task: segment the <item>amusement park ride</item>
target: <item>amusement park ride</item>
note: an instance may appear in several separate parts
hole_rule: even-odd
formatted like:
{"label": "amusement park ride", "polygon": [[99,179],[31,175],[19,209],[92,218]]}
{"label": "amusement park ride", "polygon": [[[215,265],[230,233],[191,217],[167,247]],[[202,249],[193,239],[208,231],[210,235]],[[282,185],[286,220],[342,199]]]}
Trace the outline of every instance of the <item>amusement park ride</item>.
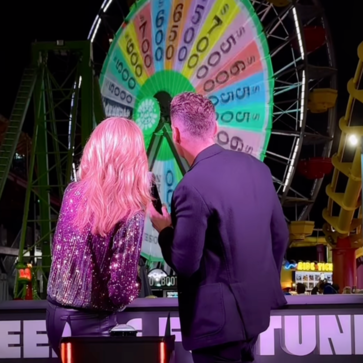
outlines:
{"label": "amusement park ride", "polygon": [[[83,146],[96,124],[107,116],[131,116],[143,130],[151,168],[158,179],[161,198],[168,203],[173,189],[188,168],[178,157],[170,140],[169,102],[174,95],[185,91],[196,91],[210,98],[215,105],[220,127],[217,143],[229,149],[251,153],[269,166],[290,228],[291,246],[327,244],[333,250],[334,278],[341,286],[354,285],[354,272],[345,273],[348,262],[356,266],[355,259],[363,255],[361,231],[361,139],[363,128],[352,123],[355,100],[363,103],[363,91],[359,90],[363,66],[363,44],[359,49],[359,63],[355,77],[348,85],[350,97],[346,114],[338,123],[343,133],[337,154],[330,158],[336,120],[336,105],[337,94],[336,67],[331,37],[324,11],[318,0],[295,1],[285,0],[150,0],[129,1],[130,10],[122,0],[104,0],[86,41],[74,42],[34,43],[32,49],[32,65],[25,70],[10,120],[4,127],[0,150],[0,197],[7,179],[12,176],[12,163],[15,156],[29,159],[25,206],[20,241],[18,256],[7,256],[9,266],[14,263],[22,278],[16,278],[15,297],[24,297],[30,285],[19,283],[35,279],[45,284],[50,264],[51,242],[64,189],[69,182],[76,179],[75,170]],[[334,169],[333,178],[327,189],[329,204],[323,215],[327,223],[324,227],[325,237],[314,236],[314,222],[307,221],[324,177]],[[161,254],[153,242],[156,237],[151,225],[146,223],[142,254],[150,263],[162,261]],[[29,109],[34,110],[34,127],[30,153],[19,150],[23,124],[30,114]],[[344,144],[352,133],[359,139],[352,158]],[[338,180],[343,175],[347,180],[346,191],[337,190]]]}
{"label": "amusement park ride", "polygon": [[[331,158],[334,169],[331,183],[327,186],[326,191],[328,198],[328,206],[323,212],[323,216],[326,222],[323,229],[327,241],[333,252],[333,264],[338,271],[343,271],[333,278],[339,286],[356,286],[356,272],[357,264],[362,264],[363,249],[362,230],[362,148],[363,128],[361,120],[354,111],[356,102],[363,104],[362,78],[363,74],[363,42],[358,48],[358,64],[354,77],[348,83],[349,98],[345,115],[338,121],[341,132],[340,142],[337,153]],[[345,189],[338,191],[338,181],[341,177],[345,182]],[[353,151],[349,143],[354,145]],[[335,204],[338,208],[334,208]]]}

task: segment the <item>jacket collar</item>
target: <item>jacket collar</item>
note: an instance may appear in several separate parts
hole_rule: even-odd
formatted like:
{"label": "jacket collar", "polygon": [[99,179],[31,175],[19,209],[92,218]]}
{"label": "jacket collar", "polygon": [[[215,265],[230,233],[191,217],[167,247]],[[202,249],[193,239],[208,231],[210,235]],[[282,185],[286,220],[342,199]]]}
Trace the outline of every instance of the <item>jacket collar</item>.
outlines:
{"label": "jacket collar", "polygon": [[194,168],[197,164],[203,160],[207,159],[216,155],[220,153],[224,150],[222,147],[217,144],[215,144],[208,147],[199,153],[193,163],[190,168],[190,170]]}

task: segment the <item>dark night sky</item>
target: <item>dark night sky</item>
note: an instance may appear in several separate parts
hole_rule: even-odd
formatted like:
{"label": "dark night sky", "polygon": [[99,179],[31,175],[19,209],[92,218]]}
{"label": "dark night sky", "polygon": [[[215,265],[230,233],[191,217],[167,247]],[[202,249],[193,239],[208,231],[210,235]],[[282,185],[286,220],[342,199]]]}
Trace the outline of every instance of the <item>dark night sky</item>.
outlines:
{"label": "dark night sky", "polygon": [[[2,19],[0,25],[0,113],[9,118],[23,69],[30,61],[30,45],[33,40],[45,41],[52,41],[57,39],[74,40],[80,40],[86,38],[95,16],[101,4],[101,0],[84,1],[80,0],[47,1],[43,0],[31,1],[19,0],[21,1],[1,1],[1,8]],[[362,0],[351,0],[343,2],[338,0],[321,0],[327,13],[333,36],[338,65],[339,79],[338,117],[344,115],[347,98],[346,84],[349,79],[353,77],[357,62],[357,47],[363,39],[363,29],[361,23],[361,6]],[[311,215],[311,219],[321,223],[321,210],[326,205],[325,186],[323,185],[320,195]]]}

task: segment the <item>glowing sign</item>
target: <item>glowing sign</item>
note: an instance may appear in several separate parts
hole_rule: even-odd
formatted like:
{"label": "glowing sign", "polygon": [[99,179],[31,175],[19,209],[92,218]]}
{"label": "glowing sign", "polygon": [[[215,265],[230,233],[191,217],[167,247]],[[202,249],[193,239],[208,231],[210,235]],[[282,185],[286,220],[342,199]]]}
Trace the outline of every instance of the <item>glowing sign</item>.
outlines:
{"label": "glowing sign", "polygon": [[151,271],[150,271],[148,275],[149,280],[149,284],[152,290],[168,289],[177,288],[177,277],[175,276],[168,276],[163,270],[159,269],[155,269]]}
{"label": "glowing sign", "polygon": [[307,271],[328,272],[332,272],[333,270],[333,264],[331,263],[324,263],[308,262],[304,262],[294,263],[286,262],[285,266],[283,267],[287,270]]}
{"label": "glowing sign", "polygon": [[292,270],[296,269],[297,265],[296,263],[291,263],[287,262],[284,267],[285,267],[286,270]]}
{"label": "glowing sign", "polygon": [[299,271],[311,271],[328,272],[332,272],[333,270],[333,264],[331,263],[323,263],[305,262],[299,262],[296,269]]}

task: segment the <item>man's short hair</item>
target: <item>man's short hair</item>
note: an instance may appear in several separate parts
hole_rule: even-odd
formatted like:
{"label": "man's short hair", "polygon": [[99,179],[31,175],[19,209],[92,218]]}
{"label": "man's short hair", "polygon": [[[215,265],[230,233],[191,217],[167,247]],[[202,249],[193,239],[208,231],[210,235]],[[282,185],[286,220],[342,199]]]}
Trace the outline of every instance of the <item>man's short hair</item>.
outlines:
{"label": "man's short hair", "polygon": [[197,138],[205,138],[212,137],[215,129],[216,121],[215,107],[210,100],[198,94],[190,92],[183,93],[175,97],[172,101],[170,110],[172,122],[175,122],[176,118],[180,122],[182,131],[186,131],[191,136]]}

